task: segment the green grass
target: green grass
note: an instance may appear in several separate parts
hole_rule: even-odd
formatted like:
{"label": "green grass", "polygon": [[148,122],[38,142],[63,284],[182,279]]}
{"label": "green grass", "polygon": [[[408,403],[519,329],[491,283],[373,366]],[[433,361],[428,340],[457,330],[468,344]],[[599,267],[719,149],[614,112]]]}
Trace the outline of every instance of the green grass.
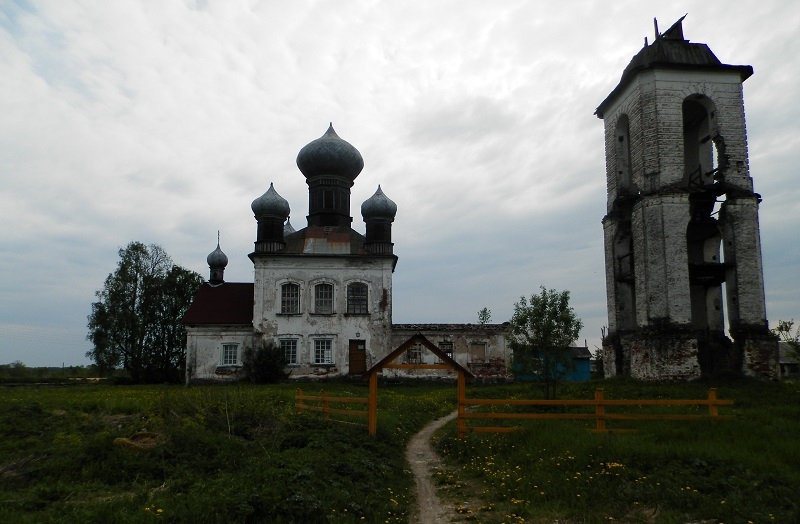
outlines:
{"label": "green grass", "polygon": [[[367,397],[366,385],[346,383],[291,383],[272,386],[88,386],[0,389],[0,522],[303,522],[407,522],[413,503],[413,482],[404,462],[404,449],[410,437],[427,422],[456,408],[454,384],[380,385],[378,438],[369,438],[364,425],[324,423],[319,415],[296,415],[293,398],[299,385],[310,396],[324,388],[333,396]],[[678,523],[696,522],[755,523],[799,522],[800,470],[800,384],[740,380],[717,383],[651,384],[616,380],[563,386],[560,398],[592,398],[595,387],[604,387],[606,398],[704,398],[709,387],[717,387],[721,399],[734,399],[735,406],[720,408],[723,414],[736,414],[736,420],[712,422],[609,422],[611,428],[636,428],[636,433],[603,435],[589,433],[592,421],[515,421],[526,428],[520,433],[471,435],[458,441],[453,423],[437,435],[436,443],[450,467],[436,476],[453,507],[459,507],[464,519],[479,522],[593,523],[597,522]],[[468,386],[468,397],[535,398],[540,390],[528,383],[499,386]],[[159,435],[160,444],[149,451],[114,445],[114,440],[145,430]]]}
{"label": "green grass", "polygon": [[[736,414],[735,421],[610,421],[610,428],[635,428],[637,432],[600,435],[587,431],[595,422],[542,420],[518,422],[525,430],[511,434],[472,434],[462,441],[455,438],[454,427],[448,427],[437,436],[438,448],[451,468],[438,474],[439,483],[456,501],[466,519],[481,522],[562,522],[579,523],[620,522],[664,523],[709,522],[718,523],[791,523],[800,521],[800,386],[796,383],[771,383],[743,380],[718,383],[666,384],[645,384],[622,380],[566,385],[559,398],[593,398],[594,387],[603,387],[607,399],[666,398],[705,398],[708,387],[718,387],[719,398],[735,400],[735,406],[720,408],[722,414]],[[539,391],[529,384],[468,389],[468,397],[536,398]],[[676,408],[692,411],[707,412],[707,408]]]}
{"label": "green grass", "polygon": [[[407,522],[414,484],[404,463],[404,448],[409,437],[428,421],[454,409],[455,388],[427,386],[380,388],[378,438],[368,438],[365,425],[324,423],[319,416],[294,414],[295,383],[272,386],[128,387],[13,388],[0,391],[0,522]],[[116,438],[129,437],[140,431],[156,433],[161,443],[151,450],[138,450],[114,444]],[[368,389],[360,385],[334,383],[323,386],[334,396],[367,396]],[[320,385],[301,384],[309,395]]]}

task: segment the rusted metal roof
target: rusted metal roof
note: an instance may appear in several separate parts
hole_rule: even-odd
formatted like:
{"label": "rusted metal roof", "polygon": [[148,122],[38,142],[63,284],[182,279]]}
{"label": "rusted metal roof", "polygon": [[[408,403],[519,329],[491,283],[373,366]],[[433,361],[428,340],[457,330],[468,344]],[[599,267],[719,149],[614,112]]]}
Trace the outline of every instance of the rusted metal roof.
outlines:
{"label": "rusted metal roof", "polygon": [[275,254],[319,254],[342,255],[374,255],[365,250],[364,245],[366,241],[365,237],[351,228],[342,226],[309,226],[285,237],[286,247]]}
{"label": "rusted metal roof", "polygon": [[247,325],[252,326],[254,299],[254,285],[250,283],[224,283],[215,287],[205,282],[197,292],[191,305],[184,316],[182,321],[183,325]]}

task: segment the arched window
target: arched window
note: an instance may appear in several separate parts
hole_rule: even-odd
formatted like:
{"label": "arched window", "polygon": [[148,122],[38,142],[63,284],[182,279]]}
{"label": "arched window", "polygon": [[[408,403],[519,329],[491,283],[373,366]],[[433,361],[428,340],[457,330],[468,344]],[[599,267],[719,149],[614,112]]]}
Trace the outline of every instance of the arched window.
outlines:
{"label": "arched window", "polygon": [[281,314],[298,314],[300,311],[300,285],[293,283],[286,283],[281,286],[281,308],[280,310]]}
{"label": "arched window", "polygon": [[368,314],[368,288],[366,284],[357,282],[356,283],[352,283],[347,286],[347,314]]}
{"label": "arched window", "polygon": [[314,289],[314,312],[317,314],[330,314],[334,313],[333,302],[334,295],[333,290],[333,285],[325,283],[321,283],[316,285]]}

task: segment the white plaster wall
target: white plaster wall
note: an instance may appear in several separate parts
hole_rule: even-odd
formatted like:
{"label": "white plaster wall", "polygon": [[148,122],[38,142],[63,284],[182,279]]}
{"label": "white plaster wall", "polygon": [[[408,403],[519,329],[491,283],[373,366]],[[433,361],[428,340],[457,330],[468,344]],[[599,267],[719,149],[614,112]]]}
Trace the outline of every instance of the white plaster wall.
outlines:
{"label": "white plaster wall", "polygon": [[[484,360],[488,362],[494,359],[501,359],[509,366],[511,362],[511,351],[508,347],[504,331],[482,329],[476,324],[472,329],[468,328],[461,331],[454,331],[446,329],[439,331],[434,330],[414,331],[395,330],[392,334],[392,349],[397,348],[415,334],[421,333],[434,344],[440,347],[442,342],[451,342],[453,346],[453,359],[466,368],[472,363],[470,357],[470,344],[477,342],[485,344],[486,351]],[[422,354],[426,356],[424,363],[433,364],[437,358],[425,349]]]}
{"label": "white plaster wall", "polygon": [[[263,255],[255,258],[255,282],[254,327],[257,337],[277,342],[279,338],[296,338],[298,342],[298,354],[299,366],[293,369],[293,376],[309,374],[348,374],[349,340],[365,340],[368,367],[387,354],[390,348],[393,257],[337,256],[285,256]],[[346,286],[352,282],[362,282],[368,285],[368,315],[346,315]],[[288,282],[300,284],[300,315],[279,315],[281,285]],[[332,284],[334,288],[334,314],[318,315],[313,312],[314,285],[322,282]],[[333,339],[333,364],[329,366],[313,366],[314,341],[316,337]]]}
{"label": "white plaster wall", "polygon": [[187,358],[186,379],[187,383],[208,380],[230,380],[238,378],[234,368],[221,366],[222,359],[221,350],[223,344],[235,343],[240,345],[240,364],[243,350],[253,348],[253,338],[252,329],[248,326],[187,326]]}

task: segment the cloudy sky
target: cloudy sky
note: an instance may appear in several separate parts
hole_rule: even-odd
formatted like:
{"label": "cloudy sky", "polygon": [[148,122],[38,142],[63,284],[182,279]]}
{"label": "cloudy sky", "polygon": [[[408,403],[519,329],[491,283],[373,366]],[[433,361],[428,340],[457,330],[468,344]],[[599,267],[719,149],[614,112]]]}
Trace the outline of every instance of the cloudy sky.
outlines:
{"label": "cloudy sky", "polygon": [[515,301],[544,287],[570,290],[590,348],[599,345],[601,327],[607,324],[601,223],[606,199],[602,123],[592,112],[617,83],[624,67],[652,34],[655,16],[662,32],[683,14],[686,39],[706,43],[724,63],[753,65],[755,73],[744,86],[752,178],[763,199],[760,211],[768,315],[772,326],[780,319],[800,318],[798,224],[800,220],[800,37],[800,8],[794,0],[640,1],[425,0],[376,1],[117,0],[113,2],[4,0],[0,12],[0,364],[20,360],[30,366],[87,364],[86,320],[95,293],[118,262],[118,249],[133,240],[161,245],[178,264],[208,276],[206,255],[214,249],[219,229],[222,248],[230,259],[226,281],[252,281],[251,253],[257,227],[249,206],[271,183],[291,205],[293,226],[305,226],[307,187],[294,162],[300,147],[323,134],[331,120],[338,134],[361,151],[366,166],[352,189],[354,229],[364,232],[358,206],[380,186],[399,208],[392,234],[399,263],[394,276],[394,322],[476,322],[478,309],[489,307],[494,322],[508,321]]}

